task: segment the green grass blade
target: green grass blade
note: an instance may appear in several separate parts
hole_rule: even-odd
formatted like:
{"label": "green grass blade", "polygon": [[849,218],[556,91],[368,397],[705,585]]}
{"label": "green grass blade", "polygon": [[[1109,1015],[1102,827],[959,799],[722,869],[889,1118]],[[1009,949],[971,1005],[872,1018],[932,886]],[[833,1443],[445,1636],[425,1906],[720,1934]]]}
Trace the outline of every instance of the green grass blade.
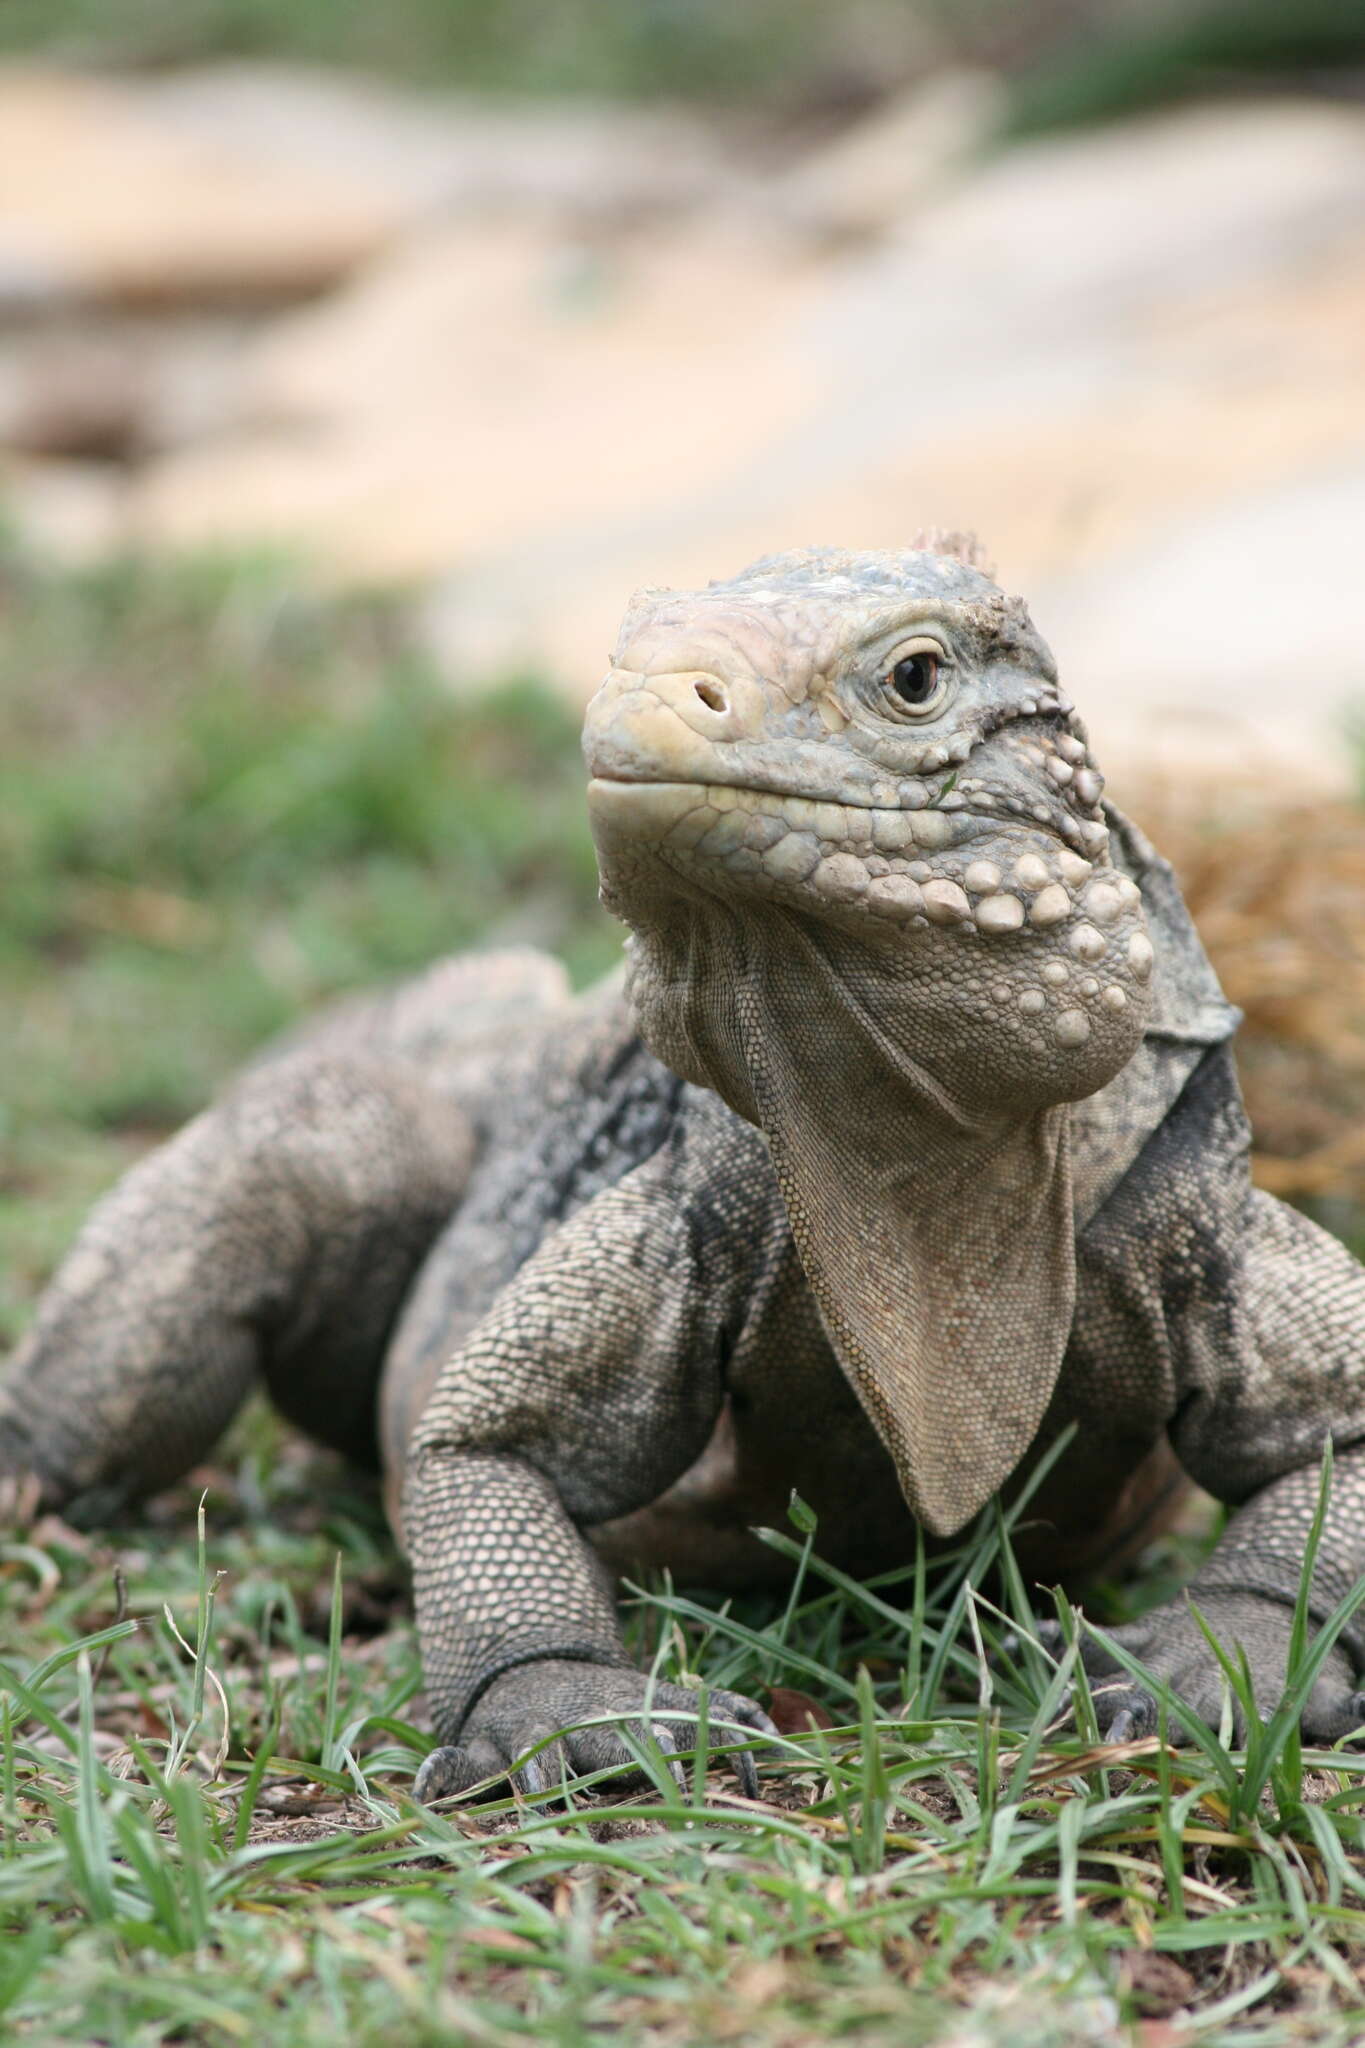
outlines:
{"label": "green grass blade", "polygon": [[77,1737],[78,1771],[74,1812],[74,1829],[79,1848],[88,1910],[97,1921],[110,1921],[115,1915],[113,1865],[100,1796],[105,1776],[95,1754],[94,1735],[93,1691],[89,1655],[83,1650],[78,1658],[79,1715]]}

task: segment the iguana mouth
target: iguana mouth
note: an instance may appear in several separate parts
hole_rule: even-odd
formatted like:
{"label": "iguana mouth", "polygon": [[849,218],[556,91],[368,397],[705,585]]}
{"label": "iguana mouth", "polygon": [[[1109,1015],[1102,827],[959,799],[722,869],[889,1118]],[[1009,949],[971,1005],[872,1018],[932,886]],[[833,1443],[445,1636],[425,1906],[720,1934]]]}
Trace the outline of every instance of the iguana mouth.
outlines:
{"label": "iguana mouth", "polygon": [[[651,776],[611,770],[594,775],[588,785],[589,804],[595,808],[614,803],[624,825],[631,799],[625,792],[639,793],[645,809],[644,792],[659,791],[656,809],[670,816],[669,840],[697,845],[715,829],[714,851],[746,843],[762,854],[768,828],[756,822],[751,834],[742,821],[768,820],[807,832],[824,845],[861,847],[892,858],[959,845],[979,836],[1007,833],[1055,839],[1086,861],[1103,852],[1108,833],[1100,817],[1078,817],[1056,800],[1033,798],[972,778],[964,785],[954,773],[939,777],[921,803],[878,804],[864,792],[802,792],[756,783]],[[712,812],[707,828],[688,838],[686,799],[690,796],[697,824]],[[720,829],[719,820],[729,817],[740,822]]]}

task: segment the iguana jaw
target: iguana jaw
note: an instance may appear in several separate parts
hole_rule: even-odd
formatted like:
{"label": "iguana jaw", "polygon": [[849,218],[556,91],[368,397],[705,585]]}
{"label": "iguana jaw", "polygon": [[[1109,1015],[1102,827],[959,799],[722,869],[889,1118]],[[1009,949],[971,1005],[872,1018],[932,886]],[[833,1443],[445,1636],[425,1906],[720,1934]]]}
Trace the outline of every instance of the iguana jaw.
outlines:
{"label": "iguana jaw", "polygon": [[905,1058],[961,1106],[962,1118],[1027,1112],[1049,1102],[1078,1099],[1103,1085],[1125,1063],[1141,1035],[1153,958],[1136,886],[1105,863],[1087,861],[1040,827],[957,810],[883,811],[721,786],[594,779],[588,791],[605,900],[635,931],[633,986],[642,1027],[652,1042],[665,1023],[648,991],[668,989],[669,1045],[655,1044],[671,1065],[730,1094],[711,1056],[697,1045],[685,1064],[676,1036],[705,955],[726,953],[743,927],[750,973],[793,919],[811,927],[832,976],[874,972],[879,986],[877,1008]]}
{"label": "iguana jaw", "polygon": [[[877,806],[853,800],[722,781],[603,774],[590,778],[587,798],[593,819],[652,843],[700,874],[709,863],[727,870],[734,886],[796,890],[806,883],[812,909],[821,898],[832,904],[860,902],[871,884],[900,866],[961,850],[967,861],[1004,857],[1008,869],[1028,852],[1045,861],[1051,878],[1074,890],[1104,869],[1107,833],[1101,824],[1087,834],[1090,856],[1078,852],[1074,820],[1053,817],[1024,824],[972,806],[972,796],[919,807]],[[821,865],[843,852],[862,868],[862,875]],[[890,917],[891,893],[881,891]],[[1030,862],[1024,876],[1037,872]]]}

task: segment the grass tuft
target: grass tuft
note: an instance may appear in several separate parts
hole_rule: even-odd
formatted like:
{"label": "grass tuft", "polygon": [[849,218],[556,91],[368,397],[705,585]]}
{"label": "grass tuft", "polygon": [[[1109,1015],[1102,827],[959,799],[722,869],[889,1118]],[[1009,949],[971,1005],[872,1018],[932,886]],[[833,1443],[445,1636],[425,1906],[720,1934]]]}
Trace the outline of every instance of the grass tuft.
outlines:
{"label": "grass tuft", "polygon": [[[1250,2020],[1290,2029],[1266,2038],[1344,2040],[1361,2024],[1357,1975],[1365,1931],[1365,1771],[1340,1750],[1235,1748],[1226,1732],[1202,1729],[1189,1749],[1155,1739],[1101,1748],[1087,1729],[1075,1636],[1054,1656],[1011,1608],[971,1588],[1011,1585],[1010,1517],[989,1509],[947,1557],[912,1567],[905,1609],[888,1579],[863,1588],[823,1561],[803,1531],[807,1577],[796,1601],[703,1602],[666,1585],[636,1589],[627,1616],[634,1654],[664,1682],[702,1676],[695,1717],[671,1713],[682,1783],[657,1745],[639,1744],[643,1791],[599,1773],[550,1794],[466,1798],[433,1812],[412,1805],[411,1774],[429,1739],[409,1716],[421,1682],[410,1628],[358,1626],[375,1556],[374,1502],[345,1496],[330,1460],[310,1460],[259,1410],[240,1427],[228,1462],[207,1475],[223,1521],[192,1542],[199,1497],[185,1487],[155,1522],[110,1539],[78,1537],[50,1519],[32,1533],[57,1575],[0,1577],[10,1649],[0,1664],[0,2007],[21,2038],[360,2039],[400,2026],[416,2039],[802,2042],[845,2035],[873,2041],[1099,2042],[1157,2009],[1197,2011],[1200,2041],[1251,2042]],[[743,1799],[722,1759],[705,1762],[709,1687],[795,1686],[830,1720],[758,1746],[764,1798]],[[1311,1683],[1317,1644],[1299,1643],[1285,1708]],[[129,1612],[106,1626],[118,1556]],[[214,1673],[229,1717],[222,1746],[214,1724]],[[254,1569],[275,1586],[263,1609]],[[923,1662],[906,1663],[912,1627]]]}

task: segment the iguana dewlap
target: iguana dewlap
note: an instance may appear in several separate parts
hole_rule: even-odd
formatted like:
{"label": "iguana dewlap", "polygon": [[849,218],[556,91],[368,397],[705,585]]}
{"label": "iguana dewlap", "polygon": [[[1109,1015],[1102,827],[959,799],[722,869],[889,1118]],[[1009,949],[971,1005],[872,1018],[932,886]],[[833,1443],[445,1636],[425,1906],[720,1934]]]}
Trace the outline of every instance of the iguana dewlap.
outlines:
{"label": "iguana dewlap", "polygon": [[[1245,1647],[1262,1705],[1276,1701],[1324,1445],[1336,1446],[1335,1484],[1312,1595],[1318,1623],[1365,1568],[1365,1274],[1334,1240],[1248,1184],[1247,1135],[1228,1044],[1237,1017],[1222,998],[1166,866],[1102,796],[1086,738],[1026,612],[951,542],[897,553],[779,555],[703,592],[638,595],[584,733],[604,899],[632,928],[626,981],[574,999],[554,964],[532,955],[470,956],[340,1013],[262,1064],[105,1199],[53,1281],[0,1389],[0,1472],[38,1474],[46,1499],[90,1520],[167,1482],[203,1454],[260,1374],[287,1415],[355,1456],[382,1455],[394,1519],[409,1550],[438,1747],[418,1781],[426,1797],[475,1783],[568,1722],[641,1708],[646,1686],[623,1652],[608,1565],[639,1559],[732,1587],[773,1571],[750,1527],[780,1521],[793,1486],[819,1515],[821,1550],[859,1572],[905,1563],[921,1527],[946,1538],[1073,1430],[1032,1509],[1027,1563],[1037,1576],[1114,1564],[1163,1523],[1186,1474],[1238,1510],[1193,1589],[1212,1627]],[[1202,1714],[1218,1717],[1220,1669],[1183,1600],[1120,1632]],[[1361,1722],[1365,1631],[1349,1623],[1303,1713],[1306,1732],[1329,1741]],[[1111,1734],[1151,1725],[1151,1699],[1124,1680],[1104,1696]],[[568,1760],[585,1770],[626,1754],[609,1728],[566,1736]],[[720,1693],[712,1718],[767,1728],[753,1703]],[[655,1711],[693,1713],[696,1695],[660,1684]],[[553,1749],[523,1775],[557,1782]]]}

